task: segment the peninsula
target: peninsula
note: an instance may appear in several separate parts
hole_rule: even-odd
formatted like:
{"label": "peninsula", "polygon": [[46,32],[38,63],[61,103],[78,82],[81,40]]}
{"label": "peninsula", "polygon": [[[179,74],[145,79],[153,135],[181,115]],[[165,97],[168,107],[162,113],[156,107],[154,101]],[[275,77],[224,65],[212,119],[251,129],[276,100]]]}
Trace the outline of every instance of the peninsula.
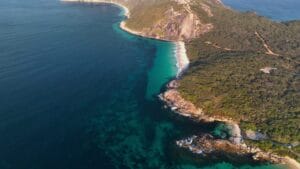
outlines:
{"label": "peninsula", "polygon": [[174,42],[178,43],[179,54],[178,59],[179,71],[178,78],[168,84],[168,90],[159,96],[173,111],[198,121],[217,121],[225,123],[230,130],[228,139],[217,138],[211,135],[195,136],[176,142],[179,146],[188,148],[195,153],[204,153],[209,154],[213,149],[233,153],[252,155],[253,159],[270,161],[276,163],[287,163],[292,168],[299,168],[300,154],[300,21],[294,21],[281,23],[275,22],[251,12],[241,13],[224,6],[220,0],[97,0],[64,0],[68,1],[76,1],[94,3],[114,3],[124,7],[127,20],[123,21],[120,26],[126,31],[141,36]]}

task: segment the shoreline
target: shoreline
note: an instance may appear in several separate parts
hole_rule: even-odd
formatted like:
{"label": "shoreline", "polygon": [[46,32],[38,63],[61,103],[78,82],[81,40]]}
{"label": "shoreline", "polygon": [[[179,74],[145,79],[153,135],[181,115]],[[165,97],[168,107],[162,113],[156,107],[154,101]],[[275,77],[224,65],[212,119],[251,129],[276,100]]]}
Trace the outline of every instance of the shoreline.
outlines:
{"label": "shoreline", "polygon": [[[187,70],[190,62],[188,57],[186,53],[186,49],[185,44],[183,41],[172,41],[164,39],[157,37],[152,37],[145,35],[141,32],[137,31],[131,29],[126,26],[126,19],[122,21],[121,21],[119,25],[120,28],[124,31],[128,33],[133,35],[156,40],[161,41],[169,42],[174,44],[175,46],[175,50],[174,54],[176,59],[176,66],[178,70],[177,71],[176,79],[177,79],[182,75],[185,70]],[[129,8],[122,4],[117,2],[101,0],[61,0],[61,2],[72,3],[89,3],[108,4],[112,4],[117,6],[121,8],[124,12],[124,16],[126,16],[128,20],[129,17],[130,19],[130,12]]]}
{"label": "shoreline", "polygon": [[60,0],[61,2],[72,3],[70,2],[77,3],[94,3],[98,4],[96,3],[101,4],[105,3],[108,4],[112,4],[122,8],[124,11],[124,15],[129,18],[130,16],[130,12],[129,8],[128,8],[124,5],[120,3],[111,1],[99,0]]}
{"label": "shoreline", "polygon": [[175,42],[175,55],[177,62],[176,66],[177,66],[178,69],[176,78],[178,79],[184,72],[185,71],[187,70],[190,62],[188,57],[187,55],[186,46],[185,48],[185,43],[181,41],[177,42]]}
{"label": "shoreline", "polygon": [[[145,35],[143,32],[136,31],[126,27],[126,19],[120,22],[119,27],[124,31],[133,35],[138,36],[145,38],[153,39],[161,41],[165,41],[173,43],[175,47],[176,66],[178,69],[177,74],[175,80],[168,83],[167,90],[163,93],[159,95],[160,100],[164,102],[165,105],[178,114],[198,121],[217,122],[222,122],[229,126],[233,127],[231,131],[233,142],[232,140],[233,145],[240,146],[244,146],[247,150],[249,147],[245,143],[241,143],[240,140],[243,139],[242,132],[240,128],[238,123],[233,121],[230,119],[224,117],[220,117],[208,116],[203,113],[202,109],[197,108],[194,104],[188,101],[181,97],[177,89],[179,85],[178,81],[177,81],[188,68],[190,62],[187,55],[184,41],[174,41],[168,40],[158,37],[153,37]],[[300,163],[294,159],[289,157],[282,157],[275,154],[273,157],[275,158],[275,162],[270,156],[274,154],[269,152],[265,152],[255,147],[250,147],[250,152],[254,149],[258,150],[256,156],[252,156],[255,158],[264,158],[268,161],[280,164],[284,164],[291,169],[300,169]],[[124,5],[120,3],[111,1],[99,0],[61,0],[61,2],[98,3],[102,3],[113,4],[123,9],[124,10],[124,14],[127,18],[130,18],[130,10]],[[180,102],[179,100],[175,100],[170,102],[170,100],[166,99],[165,94],[170,91],[178,94],[182,99],[181,101],[190,106],[194,109],[194,112],[190,111],[181,111],[180,108],[176,104],[176,102]],[[215,0],[219,3],[223,4],[221,0]],[[231,141],[229,140],[223,140],[226,141]],[[235,141],[237,139],[240,141]]]}
{"label": "shoreline", "polygon": [[167,86],[167,90],[159,95],[159,99],[171,110],[175,113],[181,116],[186,117],[194,121],[199,122],[209,123],[218,122],[223,123],[230,129],[229,134],[229,138],[225,139],[220,139],[215,137],[208,133],[203,136],[194,135],[190,137],[184,138],[180,140],[176,141],[176,143],[179,147],[184,148],[196,154],[206,156],[214,153],[215,152],[222,152],[232,154],[239,156],[251,156],[253,161],[268,162],[275,164],[281,164],[285,165],[290,169],[300,169],[300,165],[299,162],[292,158],[287,156],[280,156],[268,151],[264,151],[257,147],[250,146],[244,142],[244,138],[249,139],[243,133],[238,123],[229,118],[217,116],[206,115],[201,108],[196,107],[193,103],[184,99],[181,95],[177,89],[180,85],[177,80],[172,80]]}
{"label": "shoreline", "polygon": [[190,62],[188,57],[186,51],[185,43],[182,41],[174,41],[166,40],[155,37],[150,37],[142,34],[144,33],[136,31],[129,29],[131,28],[126,27],[126,23],[127,22],[123,21],[120,24],[120,28],[128,33],[132,34],[133,35],[156,40],[161,41],[169,42],[174,44],[175,45],[175,49],[174,53],[176,60],[176,66],[178,70],[177,69],[176,79],[180,78],[180,77],[183,73],[183,72],[187,70]]}

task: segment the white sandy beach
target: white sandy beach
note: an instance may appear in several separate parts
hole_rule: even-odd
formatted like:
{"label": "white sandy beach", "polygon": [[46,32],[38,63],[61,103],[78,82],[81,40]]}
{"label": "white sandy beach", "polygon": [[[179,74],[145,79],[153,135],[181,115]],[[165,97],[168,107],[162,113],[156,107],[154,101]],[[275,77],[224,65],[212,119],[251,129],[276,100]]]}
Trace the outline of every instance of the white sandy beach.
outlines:
{"label": "white sandy beach", "polygon": [[177,77],[180,77],[185,70],[187,69],[190,62],[186,53],[185,43],[181,41],[177,42],[175,42],[176,47],[175,52],[175,54],[177,62],[177,66],[178,70]]}
{"label": "white sandy beach", "polygon": [[60,0],[63,2],[75,2],[90,3],[104,3],[113,4],[118,6],[122,8],[123,8],[124,12],[124,15],[129,18],[130,16],[130,12],[128,8],[124,5],[120,3],[111,1],[99,0]]}
{"label": "white sandy beach", "polygon": [[289,169],[300,169],[300,165],[299,162],[296,161],[296,160],[289,157],[285,157],[284,160],[287,165]]}
{"label": "white sandy beach", "polygon": [[[190,62],[188,57],[186,51],[185,43],[181,41],[172,41],[175,45],[175,55],[177,63],[176,65],[178,69],[177,76],[178,79],[182,74],[188,67]],[[60,0],[63,2],[71,2],[92,3],[107,3],[116,5],[120,7],[124,10],[124,14],[128,19],[130,16],[130,10],[123,4],[117,2],[102,0]],[[158,38],[148,37],[143,34],[143,32],[140,32],[132,30],[127,27],[126,28],[126,23],[127,22],[123,21],[120,24],[120,28],[125,31],[135,35],[140,36],[147,38],[157,39],[160,40],[164,40]],[[291,158],[285,156],[284,161],[290,169],[300,169],[300,164],[295,160]],[[233,127],[232,135],[235,136],[234,141],[240,143],[242,138],[240,133],[241,133],[240,129],[238,125],[234,123],[232,127]],[[221,4],[221,0],[216,0],[220,2]]]}
{"label": "white sandy beach", "polygon": [[[178,69],[177,76],[177,78],[187,69],[190,62],[186,53],[185,43],[181,41],[176,42],[176,41],[172,43],[175,43],[175,55],[177,63],[176,65]],[[107,3],[116,5],[124,9],[124,14],[128,19],[130,16],[130,12],[128,8],[124,5],[120,3],[111,1],[99,0],[60,0],[63,2],[73,2],[92,3]],[[144,36],[142,32],[135,31],[126,27],[126,22],[124,21],[123,20],[120,24],[120,28],[127,32],[131,33],[132,34],[148,38],[153,38],[151,37]],[[159,39],[157,40],[161,40],[163,39]]]}

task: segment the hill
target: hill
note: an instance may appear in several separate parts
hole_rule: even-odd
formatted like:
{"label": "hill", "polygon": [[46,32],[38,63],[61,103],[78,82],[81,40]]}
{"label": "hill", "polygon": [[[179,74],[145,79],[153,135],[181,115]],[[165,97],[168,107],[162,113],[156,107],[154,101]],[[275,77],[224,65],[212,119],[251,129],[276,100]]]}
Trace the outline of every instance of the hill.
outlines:
{"label": "hill", "polygon": [[172,41],[184,41],[187,47],[187,52],[191,62],[189,69],[178,81],[180,85],[177,89],[181,97],[199,107],[207,116],[229,119],[238,123],[242,130],[247,144],[255,146],[269,152],[273,152],[283,156],[287,155],[300,161],[300,22],[296,21],[283,23],[275,22],[250,12],[242,13],[235,11],[225,6],[218,0],[116,0],[104,2],[117,2],[129,8],[131,16],[124,22],[124,26],[143,36]]}

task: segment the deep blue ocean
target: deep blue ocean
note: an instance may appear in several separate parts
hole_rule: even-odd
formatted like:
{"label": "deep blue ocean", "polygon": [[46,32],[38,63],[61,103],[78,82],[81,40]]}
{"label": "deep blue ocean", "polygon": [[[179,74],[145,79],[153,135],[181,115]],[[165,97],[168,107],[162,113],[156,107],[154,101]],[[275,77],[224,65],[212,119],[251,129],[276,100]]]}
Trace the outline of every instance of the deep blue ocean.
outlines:
{"label": "deep blue ocean", "polygon": [[[106,4],[99,5],[78,3],[64,3],[54,0],[1,0],[0,5],[0,169],[151,169],[214,169],[233,169],[237,168],[250,169],[273,169],[281,167],[265,164],[255,164],[239,160],[231,160],[223,158],[202,158],[179,148],[175,144],[176,140],[195,134],[212,131],[215,126],[199,124],[178,116],[164,108],[156,96],[163,89],[165,84],[176,75],[176,61],[174,55],[175,46],[171,43],[147,39],[131,35],[121,30],[118,25],[124,18],[121,9],[115,6]],[[228,4],[234,4],[240,1],[228,0]],[[280,8],[273,2],[274,9]],[[260,13],[264,15],[273,15],[269,13]],[[290,5],[291,11],[296,6]]]}
{"label": "deep blue ocean", "polygon": [[232,8],[235,9],[242,11],[251,11],[255,12],[259,15],[264,16],[276,21],[280,21],[299,20],[300,18],[300,0],[222,0],[223,3]]}

